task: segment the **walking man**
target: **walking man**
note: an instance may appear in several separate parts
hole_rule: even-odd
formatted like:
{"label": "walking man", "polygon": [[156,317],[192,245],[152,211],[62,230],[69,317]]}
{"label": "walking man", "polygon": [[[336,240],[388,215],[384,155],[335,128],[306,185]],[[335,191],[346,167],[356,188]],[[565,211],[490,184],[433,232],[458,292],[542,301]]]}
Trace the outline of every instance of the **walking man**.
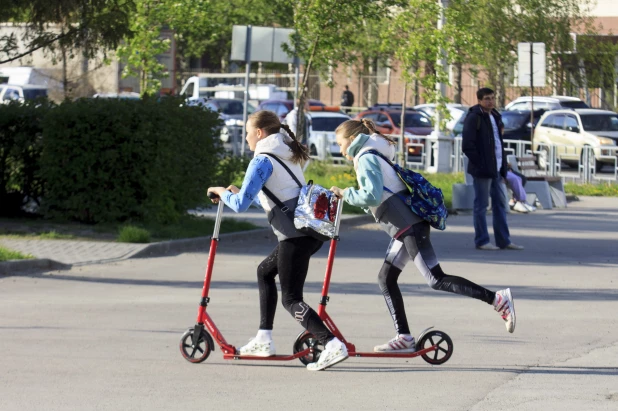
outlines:
{"label": "walking man", "polygon": [[[353,106],[354,102],[354,97],[353,93],[349,90],[349,86],[347,85],[346,85],[341,97],[341,106],[344,107],[349,107]],[[345,110],[347,114],[348,113],[350,112],[350,108],[346,108]]]}
{"label": "walking man", "polygon": [[[478,104],[470,108],[464,123],[462,148],[469,161],[467,172],[473,177],[475,195],[473,215],[476,248],[483,250],[497,250],[502,249],[521,250],[524,248],[511,242],[506,217],[506,202],[504,196],[505,189],[503,185],[507,174],[506,156],[503,148],[502,131],[504,127],[499,113],[495,108],[495,92],[488,88],[482,88],[477,91]],[[494,234],[497,247],[491,244],[487,228],[486,215],[490,195],[492,202],[492,213]]]}

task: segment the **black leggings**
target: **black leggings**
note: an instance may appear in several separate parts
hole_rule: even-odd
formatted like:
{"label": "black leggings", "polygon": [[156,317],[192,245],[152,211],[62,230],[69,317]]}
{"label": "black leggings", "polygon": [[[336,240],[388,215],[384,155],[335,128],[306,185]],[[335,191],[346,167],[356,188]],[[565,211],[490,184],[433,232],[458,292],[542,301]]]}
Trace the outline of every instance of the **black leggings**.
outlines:
{"label": "black leggings", "polygon": [[430,226],[428,222],[424,221],[412,226],[397,239],[392,239],[388,249],[384,263],[378,275],[379,284],[386,301],[390,313],[393,319],[396,330],[399,334],[410,334],[402,295],[397,283],[400,273],[408,262],[412,259],[432,289],[450,292],[474,298],[492,304],[495,297],[495,293],[464,278],[445,274],[441,269],[430,240]]}
{"label": "black leggings", "polygon": [[303,301],[303,290],[309,266],[310,257],[321,248],[323,242],[307,236],[288,239],[280,242],[266,259],[258,266],[257,273],[260,301],[260,329],[272,331],[278,297],[275,279],[276,275],[279,274],[282,296],[282,304],[300,324],[324,344],[331,340],[334,336],[325,326],[315,311]]}

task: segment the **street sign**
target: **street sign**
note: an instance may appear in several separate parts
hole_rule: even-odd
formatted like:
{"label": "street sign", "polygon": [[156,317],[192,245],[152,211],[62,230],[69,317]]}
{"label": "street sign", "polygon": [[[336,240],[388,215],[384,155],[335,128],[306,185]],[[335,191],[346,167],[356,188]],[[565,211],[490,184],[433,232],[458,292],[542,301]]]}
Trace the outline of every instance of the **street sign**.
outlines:
{"label": "street sign", "polygon": [[247,58],[247,34],[248,26],[243,26],[233,25],[232,41],[231,60],[242,61],[283,63],[290,64],[294,64],[294,58],[290,56],[283,50],[282,45],[289,42],[293,29],[267,27],[250,27],[250,58]]}
{"label": "street sign", "polygon": [[545,43],[518,43],[518,87],[545,87],[546,79],[546,60]]}

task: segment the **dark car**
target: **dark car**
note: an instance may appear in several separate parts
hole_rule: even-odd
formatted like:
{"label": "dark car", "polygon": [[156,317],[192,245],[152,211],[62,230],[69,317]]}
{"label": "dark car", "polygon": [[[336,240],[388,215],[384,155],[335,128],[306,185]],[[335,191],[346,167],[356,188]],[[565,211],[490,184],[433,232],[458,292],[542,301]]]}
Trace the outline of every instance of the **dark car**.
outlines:
{"label": "dark car", "polygon": [[[266,100],[261,102],[255,111],[266,110],[274,112],[279,116],[281,120],[284,120],[288,113],[293,110],[294,106],[294,100],[276,100]],[[324,106],[326,105],[317,100],[310,99],[308,102],[310,107]]]}
{"label": "dark car", "polygon": [[[360,113],[355,117],[356,121],[367,117],[375,123],[377,131],[383,134],[396,136],[401,134],[401,110],[377,109],[379,110],[368,110]],[[405,110],[405,128],[406,144],[411,143],[418,143],[419,141],[412,138],[414,135],[421,136],[427,136],[434,130],[430,119],[422,113],[414,110]],[[408,155],[421,155],[421,147],[413,146],[408,148]]]}
{"label": "dark car", "polygon": [[[219,113],[220,118],[224,121],[225,125],[221,129],[220,139],[225,143],[232,142],[240,142],[243,124],[243,113],[244,101],[240,99],[227,99],[217,98],[207,99],[199,98],[201,99],[189,100],[187,103],[188,106],[203,106],[203,107]],[[255,107],[249,104],[247,111],[249,115],[255,111]]]}
{"label": "dark car", "polygon": [[[530,141],[530,135],[531,131],[530,122],[530,110],[514,110],[512,111],[503,111],[500,113],[505,127],[503,133],[503,139],[516,140],[523,140]],[[453,136],[460,137],[463,131],[463,125],[467,112],[462,115],[453,128]],[[534,128],[541,117],[547,110],[544,109],[534,110]]]}
{"label": "dark car", "polygon": [[531,132],[537,124],[539,120],[546,110],[542,109],[535,110],[533,116],[534,121],[531,125],[530,119],[531,120],[530,110],[524,110],[504,111],[501,113],[504,126],[503,139],[514,140],[523,140],[530,141]]}

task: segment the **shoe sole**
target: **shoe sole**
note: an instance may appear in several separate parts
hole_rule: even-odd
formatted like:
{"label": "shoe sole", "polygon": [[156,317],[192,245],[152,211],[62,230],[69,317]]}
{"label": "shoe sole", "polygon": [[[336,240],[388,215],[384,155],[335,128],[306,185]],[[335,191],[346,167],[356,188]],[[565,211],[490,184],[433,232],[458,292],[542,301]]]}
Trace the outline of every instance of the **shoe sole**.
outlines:
{"label": "shoe sole", "polygon": [[374,352],[379,353],[413,353],[417,351],[415,348],[411,348],[394,350],[378,350],[374,348]]}
{"label": "shoe sole", "polygon": [[510,288],[507,288],[507,295],[509,299],[512,309],[511,316],[512,314],[512,330],[507,329],[508,333],[513,333],[515,329],[516,323],[516,316],[515,312],[514,301],[511,293]]}
{"label": "shoe sole", "polygon": [[277,355],[274,353],[270,354],[270,353],[261,354],[259,353],[255,354],[251,353],[237,353],[236,355],[242,356],[259,357],[269,357]]}
{"label": "shoe sole", "polygon": [[342,356],[337,357],[331,362],[327,365],[321,368],[315,368],[317,369],[310,368],[306,368],[310,371],[318,371],[325,370],[335,365],[344,361],[350,357],[346,354],[345,356],[341,355]]}

